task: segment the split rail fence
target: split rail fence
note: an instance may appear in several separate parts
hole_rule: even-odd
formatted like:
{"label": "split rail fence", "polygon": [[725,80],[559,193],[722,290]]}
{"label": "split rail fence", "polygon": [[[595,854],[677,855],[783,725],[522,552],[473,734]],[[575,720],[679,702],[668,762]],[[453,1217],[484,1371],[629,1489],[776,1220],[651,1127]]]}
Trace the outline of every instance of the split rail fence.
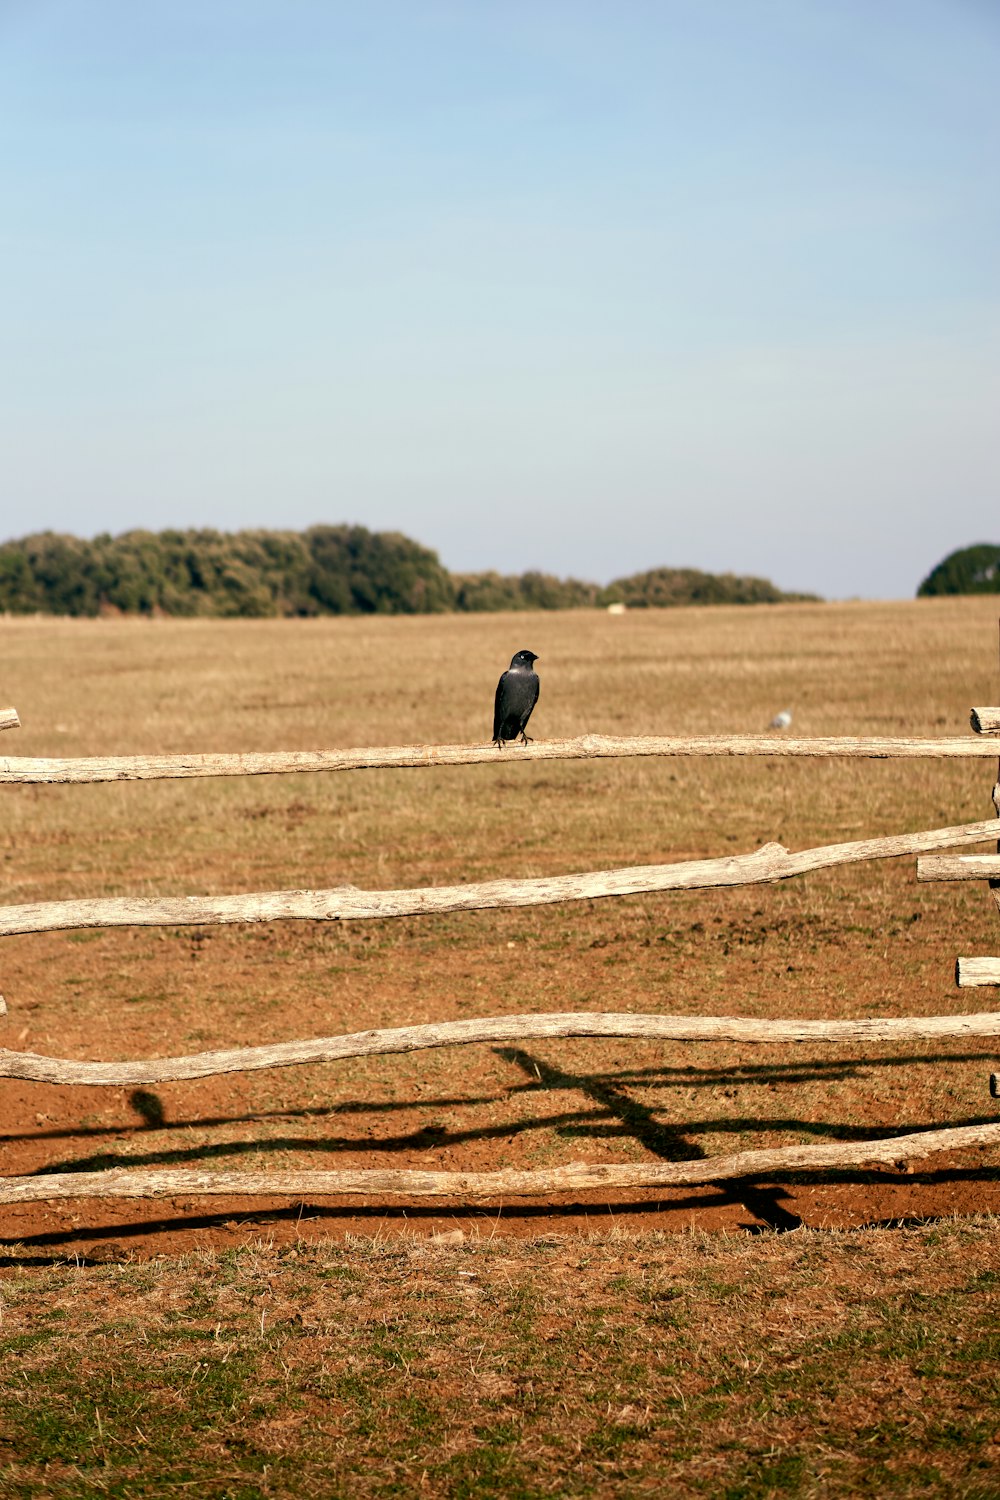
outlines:
{"label": "split rail fence", "polygon": [[[744,855],[553,877],[391,891],[330,890],[278,891],[220,897],[122,898],[0,906],[0,936],[80,928],[269,922],[285,919],[381,919],[408,915],[530,906],[642,893],[772,883],[815,869],[916,854],[918,880],[986,880],[1000,911],[1000,854],[934,853],[997,838],[1000,824],[991,820],[792,852],[775,842]],[[653,1189],[783,1175],[787,1172],[903,1163],[947,1150],[1000,1146],[1000,1123],[922,1131],[878,1140],[759,1150],[675,1163],[573,1164],[553,1169],[468,1172],[381,1169],[242,1172],[113,1169],[0,1178],[0,1203],[107,1197],[149,1198],[210,1195],[305,1199],[344,1195],[445,1196],[469,1201],[582,1190]],[[144,1061],[86,1062],[0,1049],[0,1077],[64,1085],[138,1085],[448,1046],[572,1037],[636,1038],[641,1040],[841,1043],[1000,1036],[1000,1010],[957,1015],[829,1021],[618,1013],[559,1013],[503,1016],[405,1027]],[[259,754],[57,759],[0,758],[0,784],[49,784],[499,763],[494,747],[456,745]],[[774,737],[626,738],[591,737],[532,743],[517,752],[520,759],[578,759],[637,756],[775,756],[996,759],[1000,753],[1000,706],[972,709],[972,737],[787,739]],[[959,957],[955,980],[962,988],[1000,984],[1000,957]],[[0,710],[0,730],[19,727],[16,710]],[[1000,770],[992,799],[1000,816]],[[998,1076],[990,1076],[990,1094],[1000,1098]]]}

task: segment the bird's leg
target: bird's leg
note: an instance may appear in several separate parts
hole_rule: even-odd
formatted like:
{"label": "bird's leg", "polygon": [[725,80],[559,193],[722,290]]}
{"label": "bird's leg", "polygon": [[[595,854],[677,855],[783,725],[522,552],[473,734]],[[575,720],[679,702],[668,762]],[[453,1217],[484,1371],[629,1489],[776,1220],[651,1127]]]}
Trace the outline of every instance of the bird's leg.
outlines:
{"label": "bird's leg", "polygon": [[520,738],[522,744],[526,745],[531,742],[531,737],[528,737],[522,729]]}

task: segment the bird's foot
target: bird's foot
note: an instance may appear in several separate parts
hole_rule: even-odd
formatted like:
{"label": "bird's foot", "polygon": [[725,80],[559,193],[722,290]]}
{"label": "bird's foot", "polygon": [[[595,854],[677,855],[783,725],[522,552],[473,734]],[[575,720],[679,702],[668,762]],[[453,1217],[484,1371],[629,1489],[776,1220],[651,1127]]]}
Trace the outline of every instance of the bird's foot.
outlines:
{"label": "bird's foot", "polygon": [[533,741],[531,737],[528,737],[522,730],[520,738],[522,744],[526,745]]}

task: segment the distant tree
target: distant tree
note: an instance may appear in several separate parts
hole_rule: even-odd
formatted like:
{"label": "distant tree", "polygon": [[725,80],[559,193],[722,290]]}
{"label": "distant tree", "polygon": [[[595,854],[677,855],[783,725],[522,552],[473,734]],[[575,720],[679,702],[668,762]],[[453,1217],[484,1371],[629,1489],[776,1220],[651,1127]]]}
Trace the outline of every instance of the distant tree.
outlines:
{"label": "distant tree", "polygon": [[94,556],[90,544],[73,537],[47,532],[30,536],[19,542],[6,544],[2,551],[7,555],[5,572],[9,572],[18,592],[10,603],[0,598],[4,608],[21,613],[38,610],[57,615],[97,615],[99,606],[99,588]]}
{"label": "distant tree", "polygon": [[454,575],[455,609],[465,612],[488,612],[508,610],[546,610],[593,607],[600,591],[597,585],[570,578],[564,580],[534,570],[520,575],[502,575],[491,571],[483,573]]}
{"label": "distant tree", "polygon": [[1000,593],[1000,544],[979,543],[953,552],[940,562],[922,582],[917,591],[917,597],[962,594],[987,593]]}
{"label": "distant tree", "polygon": [[164,547],[161,537],[153,533],[137,530],[115,538],[105,534],[98,537],[90,544],[93,551],[99,608],[127,613],[150,614],[160,611],[168,612],[165,604]]}
{"label": "distant tree", "polygon": [[10,542],[0,547],[0,608],[11,613],[32,613],[43,609],[45,604],[44,596],[30,563],[25,542]]}
{"label": "distant tree", "polygon": [[527,609],[557,609],[591,607],[595,604],[599,590],[596,585],[569,578],[564,580],[536,571],[530,571],[520,576],[519,584],[521,593],[525,600]]}
{"label": "distant tree", "polygon": [[711,574],[692,569],[678,569],[663,567],[616,580],[600,595],[600,603],[624,602],[628,607],[674,607],[683,605],[772,603],[816,599],[813,595],[784,593],[767,579],[729,574]]}
{"label": "distant tree", "polygon": [[427,613],[447,611],[454,606],[454,588],[450,576],[435,553],[399,533],[373,533],[360,526],[323,526],[310,529],[303,536],[311,558],[309,593],[323,607],[322,612],[340,614],[387,613]]}
{"label": "distant tree", "polygon": [[493,571],[478,573],[453,575],[455,590],[455,608],[462,612],[495,612],[526,608],[518,587],[518,578],[511,576],[505,576]]}

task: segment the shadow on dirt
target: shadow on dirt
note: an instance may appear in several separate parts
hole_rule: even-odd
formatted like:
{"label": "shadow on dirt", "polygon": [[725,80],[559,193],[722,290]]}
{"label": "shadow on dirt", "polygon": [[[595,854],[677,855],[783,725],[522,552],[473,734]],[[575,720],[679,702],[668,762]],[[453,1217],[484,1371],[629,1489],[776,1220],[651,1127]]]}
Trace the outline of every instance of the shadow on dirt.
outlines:
{"label": "shadow on dirt", "polygon": [[[632,1096],[631,1088],[715,1087],[743,1083],[788,1087],[801,1082],[855,1077],[879,1069],[961,1061],[989,1062],[982,1053],[750,1065],[728,1068],[673,1067],[588,1073],[569,1072],[520,1047],[497,1047],[492,1052],[526,1080],[492,1095],[409,1099],[379,1102],[349,1100],[317,1106],[169,1121],[157,1095],[144,1092],[129,1101],[144,1124],[31,1131],[0,1137],[6,1143],[111,1137],[123,1147],[47,1163],[30,1175],[186,1165],[299,1152],[347,1156],[430,1152],[474,1142],[507,1141],[547,1129],[564,1138],[632,1140],[652,1157],[672,1163],[705,1159],[699,1136],[774,1134],[860,1143],[929,1129],[927,1120],[865,1126],[783,1116],[726,1115],[702,1120],[664,1120],[665,1106],[652,1106]],[[54,1260],[64,1262],[74,1245],[140,1241],[167,1231],[171,1234],[295,1224],[303,1216],[335,1226],[431,1221],[458,1216],[476,1223],[526,1224],[536,1220],[577,1220],[623,1213],[645,1219],[668,1212],[671,1217],[742,1205],[755,1221],[738,1226],[748,1233],[795,1230],[805,1222],[788,1203],[810,1186],[906,1184],[908,1188],[999,1182],[1000,1167],[926,1171],[834,1169],[794,1173],[795,1193],[773,1184],[747,1180],[707,1186],[683,1198],[656,1199],[655,1191],[628,1203],[519,1203],[492,1210],[467,1204],[312,1206],[186,1215],[182,1203],[171,1217],[109,1227],[58,1229],[16,1240],[0,1237],[0,1247],[63,1247]],[[432,1118],[419,1129],[393,1135],[261,1133],[258,1138],[171,1147],[171,1132],[286,1121],[333,1121],[354,1114],[389,1115],[400,1110]],[[462,1130],[433,1123],[434,1111],[508,1101],[527,1094],[540,1097],[552,1091],[577,1093],[586,1104],[580,1109],[515,1118]],[[948,1122],[953,1127],[996,1123],[996,1112]],[[902,1219],[874,1217],[868,1227],[903,1223]],[[938,1215],[908,1214],[905,1222],[926,1223]],[[17,1251],[0,1265],[21,1264]]]}

